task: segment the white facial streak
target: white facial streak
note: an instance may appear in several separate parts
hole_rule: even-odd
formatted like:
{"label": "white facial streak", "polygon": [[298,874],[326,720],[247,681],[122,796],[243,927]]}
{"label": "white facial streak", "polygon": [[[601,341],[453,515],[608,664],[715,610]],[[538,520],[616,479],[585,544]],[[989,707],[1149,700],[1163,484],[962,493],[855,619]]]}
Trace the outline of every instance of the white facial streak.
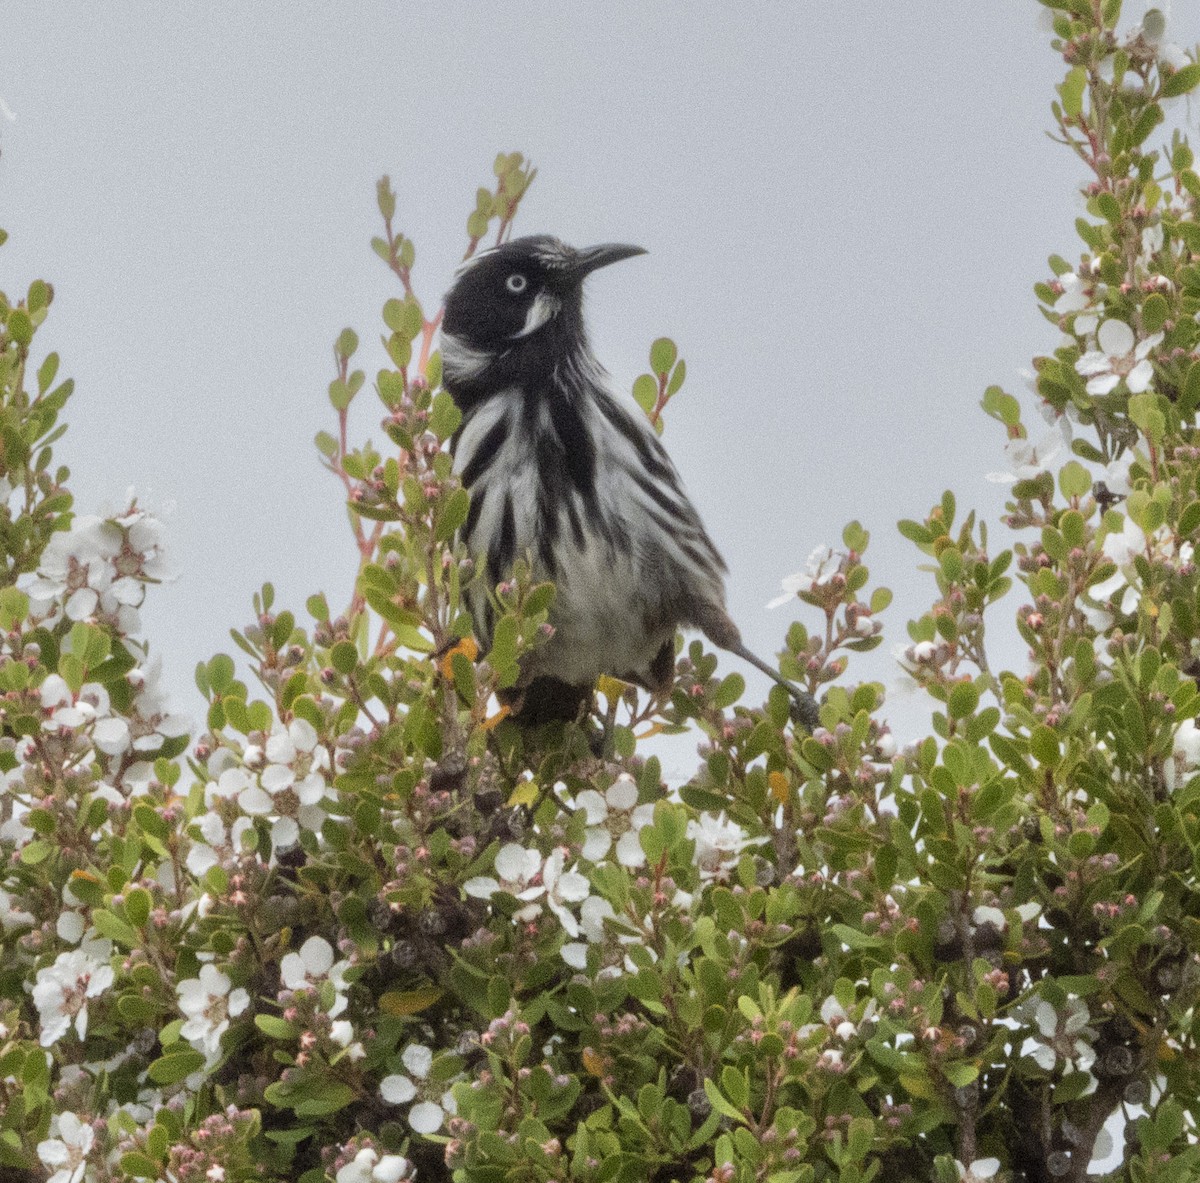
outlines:
{"label": "white facial streak", "polygon": [[514,334],[513,339],[519,339],[529,335],[537,330],[558,313],[561,307],[561,302],[555,297],[543,291],[538,293],[527,314],[524,325],[518,333]]}

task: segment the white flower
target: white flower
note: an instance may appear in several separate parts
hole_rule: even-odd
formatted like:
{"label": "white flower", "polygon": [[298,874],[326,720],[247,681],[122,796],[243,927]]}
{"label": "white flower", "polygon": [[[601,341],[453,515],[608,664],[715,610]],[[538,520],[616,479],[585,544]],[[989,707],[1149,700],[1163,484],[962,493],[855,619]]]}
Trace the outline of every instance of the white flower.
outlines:
{"label": "white flower", "polygon": [[983,1183],[996,1175],[1000,1167],[1000,1162],[997,1158],[989,1157],[990,1158],[973,1160],[969,1165],[964,1166],[960,1160],[955,1159],[955,1165],[959,1173],[960,1183]]}
{"label": "white flower", "polygon": [[290,723],[286,730],[278,729],[268,738],[265,748],[266,759],[270,761],[259,777],[264,789],[273,795],[289,787],[295,793],[301,805],[316,805],[324,798],[328,785],[323,773],[329,770],[330,764],[327,751],[320,745],[318,733],[307,720],[297,718]]}
{"label": "white flower", "polygon": [[313,936],[304,942],[299,951],[286,954],[280,964],[281,979],[285,987],[292,990],[318,990],[322,981],[327,978],[334,984],[336,992],[334,1003],[328,1013],[331,1017],[340,1014],[347,1006],[346,990],[349,984],[345,975],[351,964],[347,959],[334,963],[334,949],[324,937]]}
{"label": "white flower", "polygon": [[57,1117],[57,1137],[40,1142],[37,1147],[38,1157],[46,1167],[58,1167],[46,1183],[79,1183],[83,1179],[87,1164],[86,1159],[93,1146],[94,1132],[90,1125],[80,1121],[76,1114],[70,1111],[65,1111]]}
{"label": "white flower", "polygon": [[1130,393],[1142,393],[1148,388],[1153,377],[1153,366],[1147,358],[1148,353],[1163,340],[1163,332],[1158,332],[1137,343],[1133,330],[1125,322],[1110,318],[1101,324],[1097,333],[1097,349],[1086,353],[1076,362],[1076,371],[1089,379],[1086,386],[1087,392],[1093,395],[1104,395],[1109,393],[1124,379]]}
{"label": "white flower", "polygon": [[[285,729],[280,727],[266,740],[265,751],[249,746],[243,754],[243,767],[224,767],[219,773],[215,788],[211,781],[208,788],[221,796],[235,796],[242,811],[252,816],[273,816],[271,838],[273,850],[287,849],[299,840],[300,827],[318,832],[327,818],[321,804],[329,787],[325,775],[330,765],[328,753],[319,743],[315,729],[306,720],[296,719]],[[263,764],[256,781],[246,769]],[[215,771],[210,760],[210,774]]]}
{"label": "white flower", "polygon": [[409,1171],[409,1162],[400,1155],[390,1154],[381,1156],[374,1148],[366,1147],[359,1151],[351,1161],[339,1169],[335,1176],[336,1183],[398,1183]]}
{"label": "white flower", "polygon": [[[380,1092],[384,1100],[392,1104],[407,1103],[425,1089],[425,1082],[432,1066],[433,1056],[431,1049],[424,1045],[411,1044],[402,1053],[401,1059],[411,1076],[392,1074],[385,1076],[380,1085]],[[431,1134],[440,1129],[447,1115],[458,1111],[452,1094],[448,1089],[440,1098],[440,1103],[424,1099],[413,1105],[408,1114],[409,1126],[418,1134]]]}
{"label": "white flower", "polygon": [[1070,1067],[1085,1070],[1091,1066],[1095,1056],[1089,1040],[1095,1037],[1095,1033],[1087,1025],[1090,1015],[1086,1002],[1076,997],[1069,997],[1061,1012],[1047,1001],[1041,999],[1034,1011],[1034,1021],[1042,1039],[1028,1053],[1042,1069],[1052,1071],[1060,1058]]}
{"label": "white flower", "polygon": [[[546,891],[540,880],[543,859],[537,850],[524,848],[516,843],[508,843],[501,847],[495,858],[495,868],[498,878],[479,876],[468,880],[463,886],[466,894],[476,898],[488,899],[497,892],[502,891],[524,901],[535,901]],[[515,914],[520,921],[531,921],[541,914],[542,908],[539,903],[529,902]]]}
{"label": "white flower", "polygon": [[203,964],[200,969],[198,978],[181,981],[177,985],[178,1005],[187,1020],[180,1029],[180,1035],[214,1062],[220,1053],[220,1039],[229,1026],[230,1018],[238,1016],[246,1010],[250,1002],[249,994],[244,988],[231,989],[230,977],[211,964]]}
{"label": "white flower", "polygon": [[[597,896],[590,896],[581,904],[580,915],[580,928],[588,943],[600,943],[605,941],[607,935],[604,925],[604,920],[615,917],[614,910],[608,900]],[[587,943],[575,941],[563,944],[560,953],[567,965],[578,970],[585,970],[587,963]]]}
{"label": "white flower", "polygon": [[638,837],[639,831],[653,821],[653,804],[637,805],[638,791],[633,778],[623,772],[603,795],[593,789],[584,790],[575,800],[576,808],[585,810],[588,825],[581,854],[587,861],[598,862],[607,854],[615,839],[617,861],[625,867],[634,868],[644,865],[646,858]]}
{"label": "white flower", "polygon": [[542,874],[547,903],[551,911],[557,916],[565,931],[573,938],[579,934],[579,923],[567,906],[568,903],[579,903],[589,898],[590,884],[586,877],[575,870],[568,871],[564,870],[565,856],[562,848],[556,848],[545,861]]}
{"label": "white flower", "polygon": [[741,826],[725,817],[723,812],[716,816],[702,812],[699,819],[689,819],[687,826],[687,837],[695,842],[694,860],[704,881],[724,880],[729,875],[741,852],[748,846],[766,841],[766,838],[750,838]]}
{"label": "white flower", "polygon": [[1003,449],[1010,467],[1007,471],[987,473],[986,479],[994,483],[1013,483],[1020,480],[1031,479],[1049,468],[1050,461],[1054,459],[1064,447],[1069,447],[1072,432],[1067,416],[1061,416],[1054,427],[1035,442],[1025,438],[1010,438]]}
{"label": "white flower", "polygon": [[88,1020],[87,1001],[99,996],[113,984],[114,972],[106,960],[111,954],[111,943],[106,941],[91,941],[80,948],[59,954],[53,965],[39,970],[33,990],[33,1000],[39,1012],[41,1025],[40,1044],[44,1047],[52,1046],[73,1024],[80,1040],[86,1035]]}
{"label": "white flower", "polygon": [[210,868],[226,858],[232,858],[242,850],[241,841],[243,835],[254,828],[250,818],[244,817],[236,819],[228,831],[220,816],[214,812],[210,812],[193,824],[204,841],[192,840],[185,862],[189,870],[197,877],[203,876]]}
{"label": "white flower", "polygon": [[808,557],[804,570],[785,577],[780,583],[784,593],[769,602],[766,607],[770,609],[783,605],[799,595],[813,592],[818,588],[827,584],[840,569],[840,559],[830,546],[822,545],[815,548]]}
{"label": "white flower", "polygon": [[111,587],[114,573],[112,561],[122,548],[120,528],[95,516],[77,516],[72,522],[69,531],[53,533],[42,554],[37,577],[25,588],[34,602],[62,600],[64,613],[70,620],[86,620],[99,610],[101,594]]}

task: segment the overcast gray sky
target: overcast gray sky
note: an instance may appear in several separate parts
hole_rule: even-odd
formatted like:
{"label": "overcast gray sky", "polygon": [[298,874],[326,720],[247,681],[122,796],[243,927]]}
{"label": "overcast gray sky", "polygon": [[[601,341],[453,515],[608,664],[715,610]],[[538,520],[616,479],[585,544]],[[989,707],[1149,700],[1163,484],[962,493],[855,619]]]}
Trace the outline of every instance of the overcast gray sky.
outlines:
{"label": "overcast gray sky", "polygon": [[[666,441],[730,566],[730,607],[752,647],[769,656],[781,645],[789,609],[764,610],[782,578],[855,517],[872,531],[871,574],[898,594],[886,617],[887,654],[932,588],[894,522],[924,515],[945,487],[995,521],[1004,493],[983,475],[1002,466],[1002,431],[977,408],[990,382],[1021,393],[1017,370],[1057,343],[1030,292],[1052,251],[1075,256],[1081,165],[1044,135],[1060,67],[1031,0],[895,3],[418,4],[372,0],[344,3],[216,3],[56,3],[9,9],[0,40],[0,93],[17,118],[0,118],[0,222],[12,236],[0,255],[0,287],[16,295],[36,276],[55,283],[53,316],[37,343],[59,351],[78,388],[58,455],[70,465],[80,511],[116,510],[131,484],[154,506],[176,505],[168,521],[177,581],[152,595],[143,617],[181,709],[201,714],[190,671],[251,617],[250,595],[267,578],[298,615],[313,590],[345,603],[356,563],[337,483],[318,467],[311,437],[330,424],[331,343],[344,324],[360,332],[368,375],[382,366],[379,308],[396,286],[368,245],[379,227],[373,183],[389,172],[399,195],[398,227],[417,241],[417,291],[432,307],[463,252],[465,217],[498,149],[525,151],[540,169],[516,232],[551,232],[577,245],[613,240],[642,244],[651,253],[596,276],[588,294],[594,346],[623,391],[644,368],[650,340],[672,335],[688,363],[688,383],[669,411]],[[1174,40],[1200,40],[1200,10],[1177,11]],[[357,430],[380,439],[378,403],[363,394]],[[891,659],[859,664],[859,677],[894,678]],[[1019,600],[1000,608],[1007,627]]]}

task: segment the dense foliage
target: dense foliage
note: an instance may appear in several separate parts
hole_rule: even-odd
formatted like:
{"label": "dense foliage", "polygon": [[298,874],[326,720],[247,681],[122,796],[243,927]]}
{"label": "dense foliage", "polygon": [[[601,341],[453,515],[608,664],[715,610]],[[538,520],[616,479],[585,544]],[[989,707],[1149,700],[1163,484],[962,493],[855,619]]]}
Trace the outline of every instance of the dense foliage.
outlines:
{"label": "dense foliage", "polygon": [[[604,679],[593,719],[530,733],[497,707],[494,692],[514,683],[522,654],[545,638],[554,591],[521,569],[497,589],[494,649],[477,653],[461,593],[476,573],[455,539],[469,508],[445,447],[460,415],[439,382],[438,324],[413,291],[414,243],[395,228],[396,196],[385,178],[377,193],[385,232],[372,244],[400,285],[383,309],[387,360],[375,379],[385,443],[354,443],[350,413],[370,401],[354,331],[339,334],[329,395],[337,424],[316,445],[344,488],[360,565],[353,602],[337,612],[317,593],[298,614],[263,588],[237,641],[248,678],[223,654],[195,672],[208,711],[201,734],[169,711],[140,632],[138,605],[164,571],[161,524],[136,501],[114,519],[78,515],[51,452],[72,387],[34,344],[54,298],[43,281],[0,305],[0,1170],[4,1179],[209,1181],[454,1179],[467,1183],[896,1183],[1083,1180],[1092,1161],[1119,1180],[1182,1183],[1200,1176],[1200,1019],[1200,570],[1192,550],[1200,524],[1200,177],[1183,136],[1155,148],[1169,103],[1200,86],[1200,66],[1169,43],[1161,13],[1121,27],[1118,0],[1047,3],[1066,73],[1053,109],[1059,135],[1088,169],[1081,259],[1054,258],[1036,294],[1059,337],[1033,379],[1045,437],[1031,441],[1017,397],[990,388],[983,407],[1007,429],[1012,502],[991,532],[948,493],[924,520],[901,523],[937,585],[930,612],[911,624],[900,660],[934,702],[930,737],[898,753],[882,717],[882,687],[851,682],[850,654],[879,644],[886,589],[869,590],[865,532],[855,524],[784,585],[794,612],[781,669],[823,701],[813,735],[794,727],[782,689],[758,705],[697,641],[682,649],[669,702]],[[469,218],[467,254],[507,235],[534,170],[503,155]],[[658,427],[685,374],[674,344],[660,338],[632,394]],[[667,786],[645,740],[684,727],[703,738],[695,776]],[[986,631],[1011,626],[1013,600],[1028,667],[993,670]]]}

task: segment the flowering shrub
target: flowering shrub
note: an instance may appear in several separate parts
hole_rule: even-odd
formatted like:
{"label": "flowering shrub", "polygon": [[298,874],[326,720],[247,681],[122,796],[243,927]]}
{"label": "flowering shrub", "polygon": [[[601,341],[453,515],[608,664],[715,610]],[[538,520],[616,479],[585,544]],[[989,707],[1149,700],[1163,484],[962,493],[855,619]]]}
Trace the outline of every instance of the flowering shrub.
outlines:
{"label": "flowering shrub", "polygon": [[[819,728],[796,730],[782,688],[757,705],[698,641],[681,652],[669,701],[602,678],[598,718],[529,732],[495,705],[526,651],[546,638],[553,591],[521,568],[497,591],[494,648],[477,653],[461,593],[477,574],[454,538],[469,509],[445,448],[460,415],[439,381],[438,325],[413,292],[414,243],[395,229],[396,197],[385,179],[378,194],[385,232],[372,244],[400,285],[383,310],[387,362],[375,377],[387,444],[353,443],[349,417],[366,384],[352,330],[338,336],[329,395],[337,423],[316,445],[347,496],[361,566],[352,603],[338,613],[317,593],[299,615],[262,588],[251,624],[234,634],[252,681],[224,654],[195,671],[208,713],[198,734],[169,711],[139,631],[138,606],[165,569],[161,526],[135,499],[115,518],[79,517],[51,454],[71,388],[32,344],[53,302],[45,282],[0,305],[0,775],[0,1177],[15,1179],[393,1183],[403,1179],[538,1183],[896,1183],[1081,1180],[1109,1158],[1114,1179],[1179,1183],[1200,1177],[1197,996],[1200,991],[1200,574],[1192,554],[1200,522],[1200,179],[1183,136],[1149,147],[1168,102],[1200,86],[1200,67],[1169,43],[1160,13],[1122,29],[1116,0],[1065,0],[1048,6],[1067,71],[1053,110],[1060,135],[1089,169],[1080,261],[1054,257],[1036,295],[1061,336],[1033,379],[1050,436],[1031,445],[1018,398],[992,387],[983,403],[1008,434],[1011,549],[996,550],[973,513],[960,520],[953,495],[901,530],[926,557],[936,592],[899,659],[934,702],[931,735],[899,752],[882,719],[882,687],[848,680],[849,655],[879,645],[886,589],[868,591],[867,534],[852,522],[839,549],[819,547],[777,602],[794,608],[781,669],[822,701]],[[507,234],[534,171],[516,154],[501,157],[468,222],[468,252]],[[634,396],[658,428],[685,375],[673,343],[658,340]],[[685,784],[667,785],[645,739],[686,727],[702,736],[700,767]],[[989,659],[988,630],[1015,587],[1027,668],[1000,672]]]}

